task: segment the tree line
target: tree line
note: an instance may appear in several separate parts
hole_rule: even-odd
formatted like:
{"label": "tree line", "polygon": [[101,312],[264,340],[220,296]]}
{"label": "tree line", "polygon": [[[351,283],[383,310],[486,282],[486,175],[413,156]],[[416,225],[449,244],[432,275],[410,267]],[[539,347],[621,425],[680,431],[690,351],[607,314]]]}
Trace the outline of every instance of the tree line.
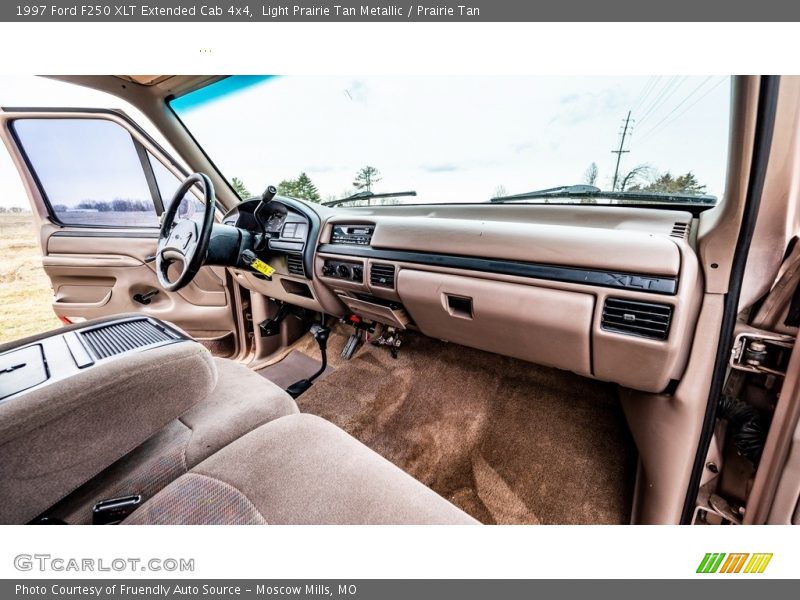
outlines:
{"label": "tree line", "polygon": [[[278,194],[317,203],[321,203],[323,199],[317,187],[306,172],[302,171],[295,179],[283,179],[277,186]],[[379,170],[371,165],[367,165],[358,170],[352,183],[352,189],[344,192],[341,197],[346,197],[360,191],[371,192],[374,185],[382,179]],[[230,182],[234,190],[241,199],[247,199],[254,196],[240,178],[234,176]],[[339,199],[339,197],[331,196],[324,199],[328,201]]]}
{"label": "tree line", "polygon": [[[649,164],[640,164],[625,173],[619,178],[616,189],[611,191],[638,191],[658,193],[676,193],[702,195],[706,193],[707,186],[700,183],[692,171],[676,176],[669,171],[659,172]],[[597,185],[599,171],[596,163],[592,162],[584,173],[582,183],[589,185]]]}
{"label": "tree line", "polygon": [[[70,209],[89,210],[100,212],[154,212],[153,201],[134,199],[117,198],[111,201],[83,200]],[[53,205],[54,212],[66,212],[71,208],[62,204]]]}

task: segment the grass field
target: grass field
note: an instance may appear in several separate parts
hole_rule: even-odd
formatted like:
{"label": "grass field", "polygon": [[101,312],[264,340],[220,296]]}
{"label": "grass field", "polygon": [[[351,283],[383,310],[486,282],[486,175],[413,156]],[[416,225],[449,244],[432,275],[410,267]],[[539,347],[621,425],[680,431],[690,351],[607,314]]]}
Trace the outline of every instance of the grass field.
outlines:
{"label": "grass field", "polygon": [[52,289],[42,267],[41,253],[36,234],[33,227],[31,214],[0,214],[0,324],[0,343],[12,340],[59,326],[60,324],[52,309]]}

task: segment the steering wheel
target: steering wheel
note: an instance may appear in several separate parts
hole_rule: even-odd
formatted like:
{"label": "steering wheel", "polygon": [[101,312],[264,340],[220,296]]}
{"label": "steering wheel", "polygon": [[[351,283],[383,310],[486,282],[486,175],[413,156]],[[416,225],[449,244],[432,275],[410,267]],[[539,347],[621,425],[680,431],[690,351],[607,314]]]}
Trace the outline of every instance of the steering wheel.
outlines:
{"label": "steering wheel", "polygon": [[[194,173],[187,178],[176,191],[162,221],[156,253],[156,271],[160,285],[167,291],[174,292],[188,285],[201,267],[207,255],[215,214],[215,196],[213,184],[204,173]],[[199,184],[203,192],[204,210],[202,222],[189,219],[176,220],[177,213],[184,197],[192,187]],[[182,262],[183,266],[179,275],[174,281],[170,280],[168,272],[171,265],[176,262]]]}

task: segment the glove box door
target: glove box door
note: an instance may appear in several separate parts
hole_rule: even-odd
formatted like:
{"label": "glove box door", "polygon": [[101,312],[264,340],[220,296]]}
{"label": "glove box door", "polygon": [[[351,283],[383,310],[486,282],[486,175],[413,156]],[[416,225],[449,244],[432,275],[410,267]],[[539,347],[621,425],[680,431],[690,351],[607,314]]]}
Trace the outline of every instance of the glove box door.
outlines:
{"label": "glove box door", "polygon": [[398,293],[407,311],[420,330],[426,335],[472,347],[586,375],[591,375],[590,337],[595,298],[589,294],[454,275],[402,269],[398,273]]}

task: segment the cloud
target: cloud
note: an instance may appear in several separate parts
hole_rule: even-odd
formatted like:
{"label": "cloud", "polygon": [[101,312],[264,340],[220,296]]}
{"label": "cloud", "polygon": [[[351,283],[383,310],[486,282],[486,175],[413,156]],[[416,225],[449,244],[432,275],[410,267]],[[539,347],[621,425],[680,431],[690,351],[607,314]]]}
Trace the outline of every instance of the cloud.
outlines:
{"label": "cloud", "polygon": [[518,154],[534,151],[538,149],[538,143],[534,141],[530,141],[528,142],[523,142],[512,145],[513,151]]}
{"label": "cloud", "polygon": [[361,80],[353,80],[344,91],[345,95],[352,101],[362,103],[366,102],[369,91],[367,84]]}
{"label": "cloud", "polygon": [[450,163],[439,163],[441,164],[423,165],[420,166],[421,169],[427,172],[434,173],[442,173],[458,171],[461,167],[457,165]]}
{"label": "cloud", "polygon": [[595,118],[619,112],[623,110],[628,99],[628,95],[614,89],[595,90],[581,93],[573,93],[562,96],[558,102],[562,107],[562,111],[550,119],[549,124],[575,125]]}
{"label": "cloud", "polygon": [[314,165],[306,168],[305,170],[310,173],[327,173],[332,172],[338,169],[337,167],[330,165]]}

